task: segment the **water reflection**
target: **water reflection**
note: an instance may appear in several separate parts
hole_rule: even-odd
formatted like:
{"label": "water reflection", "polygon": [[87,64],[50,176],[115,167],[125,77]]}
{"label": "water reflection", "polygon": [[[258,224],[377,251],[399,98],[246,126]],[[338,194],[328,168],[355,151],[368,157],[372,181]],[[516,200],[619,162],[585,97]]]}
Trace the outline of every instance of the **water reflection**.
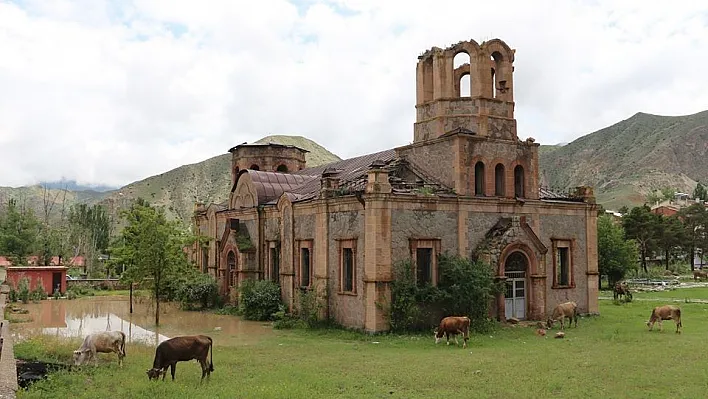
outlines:
{"label": "water reflection", "polygon": [[133,314],[129,314],[129,305],[127,297],[90,297],[70,301],[66,300],[47,300],[37,304],[18,305],[29,310],[32,321],[24,323],[12,323],[12,332],[17,340],[41,334],[69,338],[82,338],[91,333],[103,331],[124,331],[128,342],[156,345],[165,340],[177,335],[206,334],[219,341],[221,345],[249,344],[273,332],[269,324],[242,321],[238,317],[198,312],[181,311],[175,304],[161,304],[161,321],[159,329],[154,324],[154,306],[148,301],[135,304]]}

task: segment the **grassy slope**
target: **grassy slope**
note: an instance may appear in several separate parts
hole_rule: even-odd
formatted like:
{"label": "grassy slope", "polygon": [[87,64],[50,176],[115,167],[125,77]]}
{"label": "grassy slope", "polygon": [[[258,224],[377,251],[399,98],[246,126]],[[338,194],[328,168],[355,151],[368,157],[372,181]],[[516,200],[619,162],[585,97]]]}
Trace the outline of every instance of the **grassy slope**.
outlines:
{"label": "grassy slope", "polygon": [[639,113],[626,120],[578,139],[567,145],[546,153],[540,159],[541,169],[553,187],[567,187],[586,184],[594,186],[598,201],[607,207],[616,208],[622,205],[640,205],[650,190],[670,187],[683,191],[692,191],[697,181],[708,181],[708,145],[708,111],[692,115],[672,117]]}
{"label": "grassy slope", "polygon": [[[176,382],[149,382],[144,372],[151,365],[154,349],[130,344],[125,365],[121,370],[115,365],[115,356],[101,355],[105,363],[97,369],[86,367],[80,372],[54,374],[49,380],[35,384],[28,392],[19,392],[18,398],[113,397],[149,398],[158,397],[228,398],[306,397],[310,398],[347,397],[481,397],[496,398],[519,397],[621,397],[628,398],[703,397],[708,386],[708,378],[703,352],[694,349],[704,345],[708,319],[708,305],[682,303],[684,331],[681,335],[674,334],[674,322],[665,322],[664,332],[648,332],[644,324],[656,302],[640,301],[617,306],[608,301],[601,301],[601,317],[580,319],[579,328],[566,329],[567,339],[560,340],[535,336],[533,328],[506,328],[489,335],[472,335],[469,348],[433,344],[432,336],[370,336],[344,331],[276,331],[276,336],[252,345],[224,348],[215,337],[214,372],[208,385],[199,385],[200,369],[194,362],[179,363]],[[57,344],[52,338],[16,345],[16,355],[67,359],[78,342]],[[708,298],[708,290],[704,289],[701,295]]]}
{"label": "grassy slope", "polygon": [[[73,204],[84,202],[90,204],[99,203],[105,205],[111,214],[117,217],[119,210],[128,207],[137,197],[142,197],[154,204],[165,206],[169,217],[175,219],[189,220],[195,200],[218,203],[227,200],[230,187],[231,153],[219,155],[198,163],[181,166],[173,170],[132,183],[117,190],[105,192],[85,191],[67,191],[66,200],[66,210]],[[340,158],[313,141],[301,136],[274,135],[262,138],[256,143],[269,142],[298,146],[309,151],[306,155],[306,161],[309,166],[315,166],[340,160]],[[0,207],[10,198],[21,200],[26,199],[28,205],[40,216],[43,208],[43,189],[39,186],[15,188],[0,187]],[[59,194],[57,204],[52,212],[55,219],[59,217],[63,195],[61,190],[53,189],[49,191],[54,195]]]}
{"label": "grassy slope", "polygon": [[[120,209],[125,207],[138,197],[142,197],[157,205],[165,206],[170,217],[176,219],[189,220],[195,199],[207,203],[220,203],[228,199],[231,179],[231,153],[217,156],[196,164],[185,165],[167,172],[128,185],[110,194],[101,202],[113,209]],[[306,156],[307,165],[313,166],[336,161],[341,159],[316,143],[306,138],[299,136],[285,136],[281,135],[264,137],[256,142],[271,142],[289,145],[295,145],[310,151]]]}

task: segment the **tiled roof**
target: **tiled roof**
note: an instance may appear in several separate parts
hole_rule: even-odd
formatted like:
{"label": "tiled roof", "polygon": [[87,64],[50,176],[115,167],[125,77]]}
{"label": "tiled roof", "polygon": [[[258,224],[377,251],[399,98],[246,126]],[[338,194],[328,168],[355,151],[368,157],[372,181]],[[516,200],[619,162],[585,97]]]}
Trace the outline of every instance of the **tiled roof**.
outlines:
{"label": "tiled roof", "polygon": [[276,201],[284,192],[291,192],[300,186],[312,181],[316,180],[318,189],[319,189],[319,176],[314,176],[290,174],[274,172],[259,171],[253,170],[247,170],[256,189],[259,203],[264,204],[272,201]]}
{"label": "tiled roof", "polygon": [[313,198],[319,194],[320,188],[320,178],[325,169],[333,169],[338,171],[337,177],[340,181],[339,185],[344,186],[358,183],[362,184],[362,179],[365,179],[370,165],[376,160],[380,160],[387,164],[394,160],[396,155],[396,151],[392,149],[348,159],[347,159],[294,172],[297,176],[306,175],[311,178],[292,190],[288,190],[292,195],[290,200],[301,201]]}

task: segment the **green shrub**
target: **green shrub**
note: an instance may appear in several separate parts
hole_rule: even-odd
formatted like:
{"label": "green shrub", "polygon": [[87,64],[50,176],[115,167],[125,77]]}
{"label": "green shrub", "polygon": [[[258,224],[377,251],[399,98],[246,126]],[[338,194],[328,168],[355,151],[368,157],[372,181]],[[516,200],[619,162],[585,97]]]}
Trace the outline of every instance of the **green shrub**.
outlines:
{"label": "green shrub", "polygon": [[273,316],[274,321],[272,326],[276,329],[284,329],[305,328],[309,326],[304,320],[297,316],[291,313],[287,313],[285,308],[282,304],[280,308]]}
{"label": "green shrub", "polygon": [[217,306],[219,302],[218,288],[216,280],[210,275],[201,273],[190,281],[185,282],[177,289],[177,297],[183,309],[193,309],[195,304],[199,304],[203,309]]}
{"label": "green shrub", "polygon": [[477,262],[455,255],[441,254],[438,259],[438,286],[427,285],[418,287],[411,261],[398,262],[394,266],[394,280],[392,284],[392,292],[389,318],[392,330],[398,332],[427,329],[434,327],[441,317],[451,315],[468,316],[471,320],[471,329],[480,332],[488,331],[495,323],[488,318],[490,300],[501,290],[501,286],[495,282],[492,268],[485,263]]}
{"label": "green shrub", "polygon": [[29,302],[30,298],[29,281],[27,277],[23,277],[19,280],[18,285],[18,289],[17,296],[20,301],[22,301],[23,304],[27,304]]}
{"label": "green shrub", "polygon": [[66,295],[67,299],[70,300],[76,299],[78,297],[75,291],[71,290],[67,290]]}
{"label": "green shrub", "polygon": [[53,295],[53,297],[56,301],[56,299],[60,299],[61,295],[60,291],[58,290],[60,289],[55,289]]}
{"label": "green shrub", "polygon": [[249,279],[242,282],[240,289],[241,293],[239,304],[244,316],[248,320],[256,320],[263,321],[272,319],[274,314],[280,309],[281,301],[280,286],[274,282],[269,280],[251,280]]}
{"label": "green shrub", "polygon": [[216,315],[217,314],[226,315],[242,315],[242,313],[239,307],[238,306],[226,305],[215,310]]}
{"label": "green shrub", "polygon": [[31,291],[29,295],[31,300],[34,302],[38,302],[42,300],[47,299],[48,296],[46,291],[45,291],[42,278],[38,278],[36,282],[36,284],[35,289]]}
{"label": "green shrub", "polygon": [[11,302],[16,302],[18,299],[18,294],[16,290],[11,286],[8,296],[8,300]]}
{"label": "green shrub", "polygon": [[315,283],[310,289],[301,289],[296,292],[298,307],[295,316],[303,322],[309,327],[313,327],[322,326],[330,321],[324,320],[320,320],[320,314],[325,305],[318,297],[318,287]]}
{"label": "green shrub", "polygon": [[84,296],[91,296],[95,295],[94,290],[89,283],[82,283],[84,282],[72,285],[67,291],[67,297],[70,293],[74,294],[72,299]]}

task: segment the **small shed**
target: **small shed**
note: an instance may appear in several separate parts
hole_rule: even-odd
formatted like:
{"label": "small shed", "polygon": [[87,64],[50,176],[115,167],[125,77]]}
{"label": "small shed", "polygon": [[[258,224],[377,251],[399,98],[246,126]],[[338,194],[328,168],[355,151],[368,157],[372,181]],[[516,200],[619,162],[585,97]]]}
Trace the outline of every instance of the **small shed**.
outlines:
{"label": "small shed", "polygon": [[66,274],[69,267],[59,266],[7,266],[7,282],[16,289],[20,280],[24,277],[29,278],[29,289],[34,290],[40,281],[43,286],[45,291],[48,295],[52,295],[57,287],[62,295],[66,290]]}

